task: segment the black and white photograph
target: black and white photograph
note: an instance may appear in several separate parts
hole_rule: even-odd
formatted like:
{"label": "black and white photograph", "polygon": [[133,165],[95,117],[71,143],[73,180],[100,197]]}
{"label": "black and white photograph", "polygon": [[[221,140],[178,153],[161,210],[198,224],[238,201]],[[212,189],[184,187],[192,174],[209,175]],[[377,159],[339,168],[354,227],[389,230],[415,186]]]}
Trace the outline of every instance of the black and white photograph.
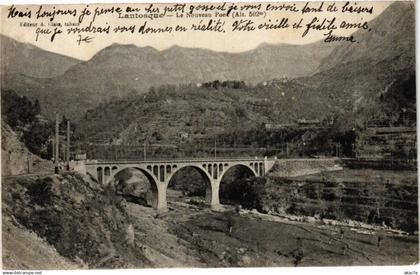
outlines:
{"label": "black and white photograph", "polygon": [[117,269],[274,267],[278,268],[329,267],[409,266],[402,274],[417,274],[419,260],[415,34],[416,1],[396,1],[229,2],[26,4],[0,5],[1,177],[2,269],[10,271],[41,270],[92,270]]}

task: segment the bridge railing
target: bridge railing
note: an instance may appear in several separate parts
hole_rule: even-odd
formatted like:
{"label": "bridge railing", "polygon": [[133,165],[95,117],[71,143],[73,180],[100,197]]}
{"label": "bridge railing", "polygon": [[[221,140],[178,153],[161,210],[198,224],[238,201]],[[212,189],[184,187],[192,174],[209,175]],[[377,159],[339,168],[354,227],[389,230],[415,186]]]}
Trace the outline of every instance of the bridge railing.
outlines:
{"label": "bridge railing", "polygon": [[204,163],[209,162],[224,162],[222,161],[230,162],[234,161],[238,162],[245,161],[256,161],[273,160],[277,158],[256,157],[252,158],[233,158],[219,157],[221,158],[215,157],[217,158],[196,158],[174,159],[139,159],[135,160],[131,159],[125,160],[109,160],[103,159],[91,160],[87,160],[86,163],[87,165],[92,164],[90,165],[101,164],[113,164],[117,163],[119,164],[142,163],[175,163],[196,162],[200,162]]}

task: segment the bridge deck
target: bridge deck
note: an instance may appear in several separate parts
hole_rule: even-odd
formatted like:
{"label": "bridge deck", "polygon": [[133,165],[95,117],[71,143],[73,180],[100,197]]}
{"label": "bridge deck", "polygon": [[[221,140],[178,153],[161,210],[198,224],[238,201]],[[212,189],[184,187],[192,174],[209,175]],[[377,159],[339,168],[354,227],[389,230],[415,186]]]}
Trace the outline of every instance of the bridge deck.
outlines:
{"label": "bridge deck", "polygon": [[197,163],[218,162],[230,162],[253,161],[259,161],[270,160],[263,157],[256,157],[252,158],[201,158],[193,159],[195,158],[183,159],[157,159],[143,160],[145,159],[137,160],[91,160],[86,161],[86,165],[111,164],[138,164],[143,163],[147,164],[152,163],[189,163],[193,162]]}

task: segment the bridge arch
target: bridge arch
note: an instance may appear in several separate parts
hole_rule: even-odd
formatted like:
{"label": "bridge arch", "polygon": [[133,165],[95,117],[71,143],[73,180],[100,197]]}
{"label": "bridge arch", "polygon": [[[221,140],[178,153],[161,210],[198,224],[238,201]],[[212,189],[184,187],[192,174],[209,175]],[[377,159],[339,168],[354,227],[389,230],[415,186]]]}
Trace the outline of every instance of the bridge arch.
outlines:
{"label": "bridge arch", "polygon": [[254,168],[253,166],[249,166],[245,164],[235,164],[233,165],[228,167],[222,171],[220,175],[219,174],[220,181],[222,180],[224,175],[229,171],[234,168],[243,167],[247,169],[249,171],[256,177],[258,176],[258,174]]}
{"label": "bridge arch", "polygon": [[206,203],[210,205],[212,200],[212,188],[213,190],[212,182],[212,178],[208,171],[206,170],[201,166],[192,164],[193,165],[187,165],[179,167],[176,169],[172,170],[172,174],[170,176],[167,180],[167,188],[172,183],[176,176],[187,169],[192,168],[193,170],[198,172],[205,183],[205,189],[206,187],[205,196]]}
{"label": "bridge arch", "polygon": [[159,201],[159,184],[157,180],[150,171],[141,167],[135,166],[125,166],[121,167],[116,168],[118,169],[113,169],[113,173],[112,175],[105,184],[109,184],[112,180],[115,180],[118,175],[124,171],[128,170],[129,169],[134,169],[141,172],[147,179],[150,185],[151,199],[151,204],[154,209],[158,208]]}
{"label": "bridge arch", "polygon": [[96,176],[97,181],[100,183],[104,182],[103,181],[103,167],[97,167],[96,170],[96,175],[91,175],[95,177]]}
{"label": "bridge arch", "polygon": [[[251,165],[238,163],[227,167],[220,176],[219,181],[219,196],[222,203],[227,204],[231,204],[231,203],[244,205],[248,192],[245,192],[246,186],[236,180],[245,179],[251,177],[257,177],[258,173],[255,169],[255,165],[253,164]],[[230,180],[227,180],[230,171]]]}

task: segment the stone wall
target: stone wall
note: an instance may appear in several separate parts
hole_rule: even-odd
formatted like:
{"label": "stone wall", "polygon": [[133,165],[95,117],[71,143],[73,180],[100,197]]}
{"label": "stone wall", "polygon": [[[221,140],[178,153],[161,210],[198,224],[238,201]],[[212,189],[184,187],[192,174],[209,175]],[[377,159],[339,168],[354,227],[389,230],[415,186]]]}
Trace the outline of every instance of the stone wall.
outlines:
{"label": "stone wall", "polygon": [[306,175],[315,174],[325,171],[330,171],[343,170],[339,159],[333,159],[277,159],[273,167],[267,174],[276,177],[294,177]]}
{"label": "stone wall", "polygon": [[264,212],[308,216],[345,221],[346,220],[353,220],[371,224],[385,225],[392,228],[401,229],[410,232],[418,231],[418,192],[416,179],[412,178],[404,183],[398,182],[386,181],[336,181],[329,179],[322,180],[306,179],[291,179],[272,177],[267,177],[266,186],[266,194],[263,200]]}
{"label": "stone wall", "polygon": [[376,127],[372,128],[368,128],[364,133],[360,133],[357,138],[356,147],[356,153],[358,158],[383,159],[416,159],[417,147],[416,148],[417,136],[416,127]]}

